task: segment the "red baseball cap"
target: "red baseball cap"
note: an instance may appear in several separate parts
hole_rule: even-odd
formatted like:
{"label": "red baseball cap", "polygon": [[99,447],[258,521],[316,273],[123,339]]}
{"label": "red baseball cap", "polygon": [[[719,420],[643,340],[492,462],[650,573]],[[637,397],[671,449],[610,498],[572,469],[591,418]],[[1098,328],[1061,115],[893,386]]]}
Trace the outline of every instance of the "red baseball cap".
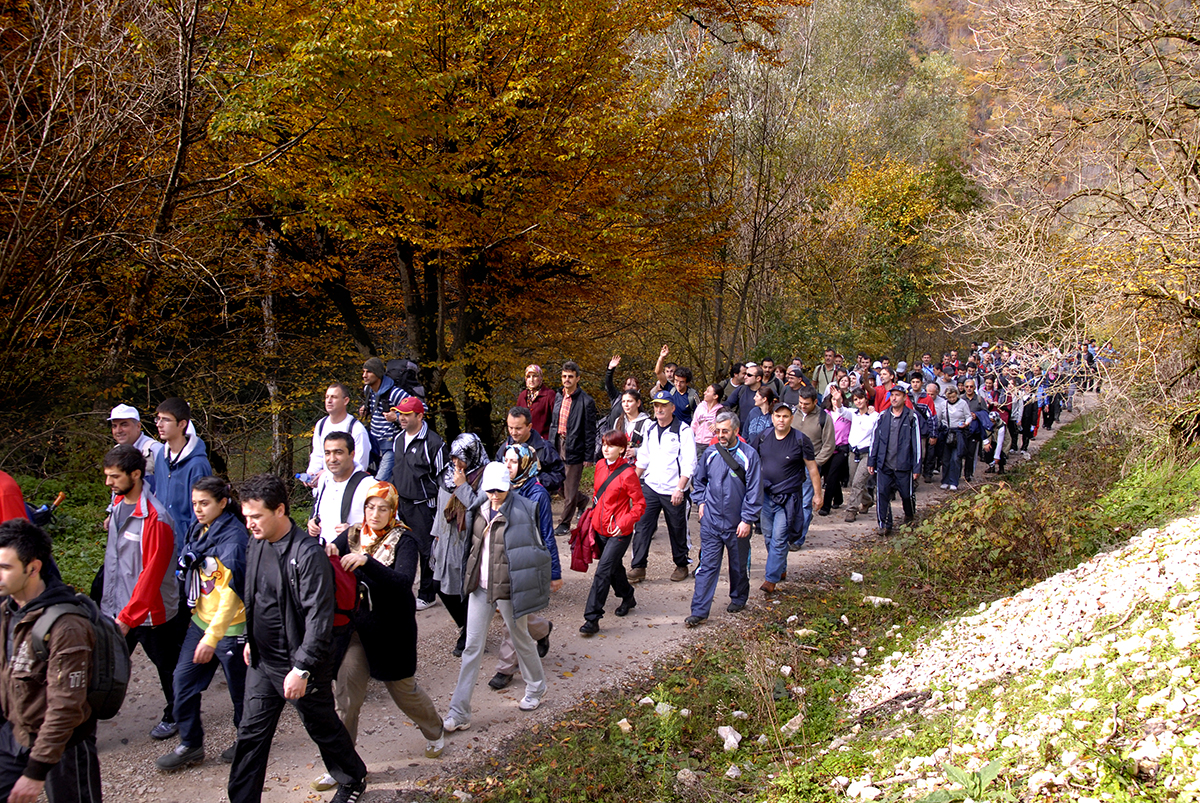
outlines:
{"label": "red baseball cap", "polygon": [[415,413],[424,414],[425,408],[422,402],[418,397],[410,395],[402,400],[396,405],[392,409],[398,413],[411,414]]}

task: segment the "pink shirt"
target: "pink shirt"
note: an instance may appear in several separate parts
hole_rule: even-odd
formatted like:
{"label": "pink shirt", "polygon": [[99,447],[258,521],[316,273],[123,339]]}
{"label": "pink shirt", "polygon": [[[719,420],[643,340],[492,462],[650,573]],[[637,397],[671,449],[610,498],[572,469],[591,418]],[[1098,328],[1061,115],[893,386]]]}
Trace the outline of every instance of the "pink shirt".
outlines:
{"label": "pink shirt", "polygon": [[707,402],[701,401],[694,412],[691,426],[695,441],[703,446],[710,444],[714,436],[713,427],[716,415],[725,408],[719,403],[709,409]]}

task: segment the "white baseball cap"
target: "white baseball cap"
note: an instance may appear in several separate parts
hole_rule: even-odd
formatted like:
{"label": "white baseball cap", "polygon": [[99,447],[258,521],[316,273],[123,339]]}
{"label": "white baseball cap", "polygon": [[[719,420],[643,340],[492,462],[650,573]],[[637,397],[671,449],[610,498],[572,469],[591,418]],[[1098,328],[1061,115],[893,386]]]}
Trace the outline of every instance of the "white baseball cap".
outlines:
{"label": "white baseball cap", "polygon": [[511,477],[507,466],[499,462],[490,462],[485,467],[479,490],[484,492],[491,491],[508,491],[511,486]]}
{"label": "white baseball cap", "polygon": [[136,408],[127,404],[119,404],[111,410],[108,420],[122,420],[131,419],[140,422],[140,414]]}

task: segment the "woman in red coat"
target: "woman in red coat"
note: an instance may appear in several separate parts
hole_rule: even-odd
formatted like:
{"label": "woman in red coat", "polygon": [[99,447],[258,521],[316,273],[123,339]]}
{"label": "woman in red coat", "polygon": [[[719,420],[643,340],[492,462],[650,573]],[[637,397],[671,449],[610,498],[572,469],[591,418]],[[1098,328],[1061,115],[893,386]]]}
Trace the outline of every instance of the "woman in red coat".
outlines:
{"label": "woman in red coat", "polygon": [[585,621],[579,632],[586,637],[597,633],[610,587],[623,601],[615,610],[616,616],[625,616],[636,604],[633,588],[627,578],[623,558],[629,546],[634,527],[645,511],[645,502],[640,482],[633,465],[623,457],[628,441],[626,434],[618,429],[606,432],[602,439],[603,460],[596,464],[594,483],[598,495],[591,520],[594,538],[601,551],[585,611]]}

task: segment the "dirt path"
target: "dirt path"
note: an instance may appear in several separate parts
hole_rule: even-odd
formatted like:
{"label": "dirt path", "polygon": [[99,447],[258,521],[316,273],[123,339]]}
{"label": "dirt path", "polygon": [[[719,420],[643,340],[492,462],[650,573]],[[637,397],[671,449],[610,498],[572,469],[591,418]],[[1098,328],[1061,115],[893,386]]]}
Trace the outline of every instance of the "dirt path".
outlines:
{"label": "dirt path", "polygon": [[[651,549],[647,580],[636,586],[638,606],[624,619],[611,615],[618,601],[612,598],[598,635],[585,639],[578,634],[592,576],[570,571],[566,538],[559,540],[566,582],[544,615],[554,623],[550,652],[544,661],[549,689],[539,710],[525,714],[516,707],[524,689],[519,677],[506,689],[497,693],[486,685],[494,673],[500,620],[494,621],[474,695],[472,729],[449,735],[443,759],[424,759],[424,739],[407,718],[396,709],[380,683],[372,683],[361,717],[358,747],[369,768],[367,802],[407,799],[401,792],[429,785],[444,787],[461,771],[493,751],[504,739],[536,723],[551,721],[586,697],[650,668],[657,659],[684,648],[699,631],[684,629],[693,587],[692,578],[675,584],[667,578],[673,568],[662,522]],[[202,766],[171,775],[157,772],[152,761],[178,741],[155,742],[146,735],[159,718],[163,702],[155,674],[140,649],[134,657],[135,677],[124,709],[115,721],[101,723],[98,737],[105,797],[108,801],[161,801],[165,803],[192,803],[224,800],[229,768],[216,757],[233,739],[231,704],[223,681],[216,680],[203,699],[209,758]],[[267,803],[302,800],[328,800],[333,793],[313,793],[308,784],[323,771],[316,750],[290,708],[286,709],[274,742],[263,799]],[[832,581],[843,573],[840,567],[853,545],[873,541],[874,509],[850,524],[839,509],[827,517],[815,516],[805,549],[789,556],[790,577]],[[444,716],[461,664],[451,653],[458,631],[441,605],[417,614],[420,635],[418,679]],[[726,576],[718,586],[709,624],[764,614],[771,605],[757,589],[763,578],[765,550],[761,535],[752,540],[751,601],[745,612],[727,614],[728,588]],[[921,508],[946,496],[936,485],[920,487],[917,505]],[[699,526],[694,517],[689,522],[696,558]],[[1031,449],[1038,449],[1051,433],[1041,433]],[[899,520],[899,500],[892,504]]]}

